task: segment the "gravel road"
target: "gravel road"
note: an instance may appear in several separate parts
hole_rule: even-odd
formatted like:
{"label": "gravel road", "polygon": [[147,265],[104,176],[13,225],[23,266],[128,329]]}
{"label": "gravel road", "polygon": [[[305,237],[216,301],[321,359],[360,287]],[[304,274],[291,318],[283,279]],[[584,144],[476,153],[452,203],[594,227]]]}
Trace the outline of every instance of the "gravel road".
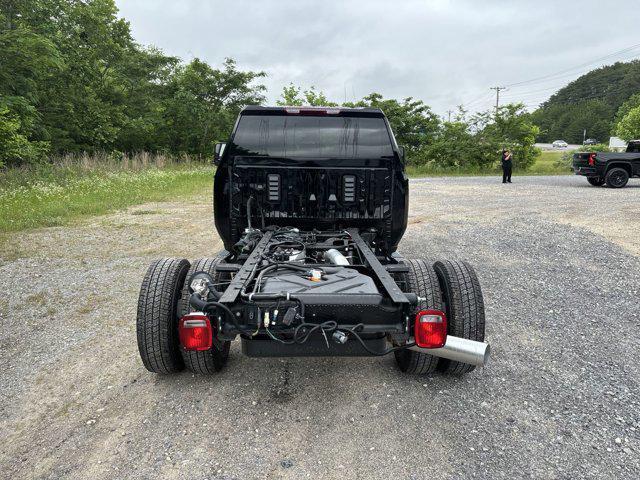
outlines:
{"label": "gravel road", "polygon": [[392,357],[368,359],[250,359],[242,356],[236,343],[227,368],[215,377],[199,377],[186,373],[165,377],[149,374],[138,359],[135,335],[135,311],[139,285],[149,261],[159,256],[183,256],[192,259],[217,252],[221,246],[210,220],[209,200],[145,205],[62,228],[48,228],[17,234],[0,247],[0,477],[57,479],[168,478],[221,479],[296,478],[355,478],[640,479],[640,256],[640,182],[634,181],[622,191],[591,187],[578,177],[515,177],[511,186],[488,177],[421,179],[411,181],[410,225],[400,248],[406,257],[468,259],[477,269],[487,302],[487,336],[494,353],[490,365],[462,378],[405,376],[396,369]]}

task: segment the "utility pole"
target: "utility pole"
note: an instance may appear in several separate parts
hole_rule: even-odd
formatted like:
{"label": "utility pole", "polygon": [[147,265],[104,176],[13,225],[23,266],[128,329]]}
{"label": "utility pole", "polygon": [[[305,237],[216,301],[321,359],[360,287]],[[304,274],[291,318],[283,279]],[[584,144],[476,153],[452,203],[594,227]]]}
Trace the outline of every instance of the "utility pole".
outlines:
{"label": "utility pole", "polygon": [[498,111],[499,105],[499,99],[500,91],[505,90],[506,90],[506,87],[502,87],[498,86],[489,88],[496,91],[496,103],[495,107],[496,111],[496,116]]}
{"label": "utility pole", "polygon": [[448,117],[448,121],[450,124],[451,120],[451,115],[453,112],[453,110],[449,110],[447,111]]}

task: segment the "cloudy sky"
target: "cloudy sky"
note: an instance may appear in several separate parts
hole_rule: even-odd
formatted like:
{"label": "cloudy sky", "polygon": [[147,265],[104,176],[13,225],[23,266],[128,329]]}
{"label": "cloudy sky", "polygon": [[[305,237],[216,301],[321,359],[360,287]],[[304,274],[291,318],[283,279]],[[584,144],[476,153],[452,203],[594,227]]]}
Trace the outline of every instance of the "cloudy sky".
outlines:
{"label": "cloudy sky", "polygon": [[423,100],[441,115],[463,103],[474,109],[488,108],[496,101],[491,86],[511,86],[500,94],[505,101],[520,101],[533,108],[560,87],[590,69],[616,61],[640,58],[640,37],[638,33],[640,1],[546,0],[529,1],[475,0],[333,0],[318,1],[296,0],[227,1],[201,0],[116,0],[122,15],[130,21],[135,38],[141,43],[157,45],[167,53],[187,60],[198,57],[218,66],[226,56],[234,58],[241,68],[267,71],[268,98],[272,102],[278,98],[283,87],[291,82],[304,87],[313,85],[337,101],[359,99],[374,90],[392,98],[416,97]]}

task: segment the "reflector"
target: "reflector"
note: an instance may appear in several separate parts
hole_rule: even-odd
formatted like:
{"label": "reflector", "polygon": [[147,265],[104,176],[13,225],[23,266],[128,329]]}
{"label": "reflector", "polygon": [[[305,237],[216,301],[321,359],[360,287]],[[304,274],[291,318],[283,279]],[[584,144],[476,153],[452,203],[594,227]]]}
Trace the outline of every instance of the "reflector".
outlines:
{"label": "reflector", "polygon": [[415,343],[422,348],[440,348],[445,345],[447,336],[447,325],[445,313],[437,310],[421,310],[416,314],[414,330]]}
{"label": "reflector", "polygon": [[201,312],[196,312],[185,315],[179,320],[179,334],[180,342],[186,351],[202,351],[209,350],[212,346],[212,341],[213,333],[208,316]]}

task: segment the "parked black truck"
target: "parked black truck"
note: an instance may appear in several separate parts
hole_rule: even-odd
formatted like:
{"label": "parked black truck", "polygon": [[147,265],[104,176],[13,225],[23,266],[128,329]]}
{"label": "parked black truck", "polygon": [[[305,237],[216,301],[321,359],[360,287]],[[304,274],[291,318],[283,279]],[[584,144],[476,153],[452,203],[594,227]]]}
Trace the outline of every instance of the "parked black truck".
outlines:
{"label": "parked black truck", "polygon": [[[217,371],[227,362],[231,341],[240,336],[243,352],[250,357],[287,356],[377,356],[393,353],[401,371],[422,374],[437,370],[461,375],[488,361],[489,347],[484,341],[485,325],[484,301],[476,273],[467,262],[442,260],[434,263],[402,257],[396,250],[407,226],[409,192],[402,150],[396,143],[387,119],[378,108],[247,107],[241,111],[228,143],[216,145],[214,195],[215,224],[226,250],[191,263],[185,259],[167,258],[153,262],[142,283],[137,312],[137,340],[143,364],[149,371],[166,374],[186,369],[203,375]],[[424,240],[424,250],[428,255],[428,240]]]}
{"label": "parked black truck", "polygon": [[623,188],[628,182],[629,178],[640,176],[640,140],[629,142],[625,153],[613,152],[609,153],[601,152],[581,152],[573,154],[573,169],[576,175],[586,176],[589,183],[594,186],[599,186],[606,185],[612,188]]}

